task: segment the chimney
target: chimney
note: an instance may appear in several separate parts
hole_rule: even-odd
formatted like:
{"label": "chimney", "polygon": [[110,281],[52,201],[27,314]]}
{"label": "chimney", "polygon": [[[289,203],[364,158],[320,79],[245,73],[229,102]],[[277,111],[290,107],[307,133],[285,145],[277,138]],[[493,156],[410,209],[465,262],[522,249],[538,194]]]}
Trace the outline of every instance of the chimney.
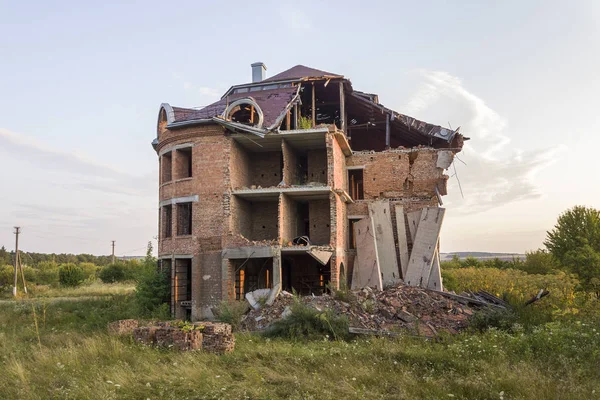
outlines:
{"label": "chimney", "polygon": [[257,62],[252,64],[251,63],[252,71],[252,83],[255,83],[263,81],[266,77],[266,71],[267,69],[265,64],[261,62]]}

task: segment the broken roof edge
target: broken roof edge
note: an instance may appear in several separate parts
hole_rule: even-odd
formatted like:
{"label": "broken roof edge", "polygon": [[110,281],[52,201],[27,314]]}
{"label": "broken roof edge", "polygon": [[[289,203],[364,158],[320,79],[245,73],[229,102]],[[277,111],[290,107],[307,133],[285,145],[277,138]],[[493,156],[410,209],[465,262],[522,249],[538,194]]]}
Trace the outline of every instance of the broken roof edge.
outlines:
{"label": "broken roof edge", "polygon": [[[432,127],[427,134],[416,128],[416,132],[426,137],[437,138],[451,143],[455,136],[459,134],[460,126],[455,130],[453,130],[436,125],[428,123],[395,111],[386,107],[379,103],[375,103],[372,99],[367,98],[363,93],[352,90],[350,93],[351,96],[359,101],[376,108],[389,115],[390,115],[392,121],[398,119],[408,128],[410,129],[415,121],[417,122],[432,126]],[[410,120],[410,124],[403,120],[403,118]],[[438,133],[433,131],[438,128]]]}

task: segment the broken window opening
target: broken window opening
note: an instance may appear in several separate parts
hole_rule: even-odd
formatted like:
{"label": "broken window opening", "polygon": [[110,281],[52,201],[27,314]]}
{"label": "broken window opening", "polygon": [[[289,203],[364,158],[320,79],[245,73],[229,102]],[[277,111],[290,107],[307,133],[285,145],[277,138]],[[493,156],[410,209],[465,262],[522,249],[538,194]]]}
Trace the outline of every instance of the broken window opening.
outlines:
{"label": "broken window opening", "polygon": [[182,179],[192,177],[192,147],[185,148],[176,150],[176,179]]}
{"label": "broken window opening", "polygon": [[350,196],[353,200],[364,200],[364,187],[363,182],[364,174],[363,169],[353,169],[348,171],[348,180]]}
{"label": "broken window opening", "polygon": [[249,104],[240,104],[231,110],[229,116],[232,121],[241,123],[249,125],[254,125],[258,122],[259,118],[258,114],[254,106]]}
{"label": "broken window opening", "polygon": [[167,205],[163,207],[163,238],[170,238],[172,235],[172,207],[171,205]]}
{"label": "broken window opening", "polygon": [[181,203],[177,204],[177,236],[192,235],[192,203],[191,202],[187,203]]}
{"label": "broken window opening", "polygon": [[165,183],[172,180],[172,154],[173,153],[169,152],[164,154],[161,158],[162,176],[161,175],[162,181],[161,183]]}
{"label": "broken window opening", "polygon": [[331,277],[330,267],[330,263],[323,265],[318,262],[308,254],[302,254],[300,255],[290,255],[282,257],[282,289],[288,291],[295,291],[301,295],[309,295],[313,294],[318,295],[327,292]]}
{"label": "broken window opening", "polygon": [[268,289],[272,287],[273,258],[253,258],[248,260],[231,260],[231,268],[234,268],[235,273],[234,286],[235,300],[242,300],[245,298],[245,294],[260,289]]}

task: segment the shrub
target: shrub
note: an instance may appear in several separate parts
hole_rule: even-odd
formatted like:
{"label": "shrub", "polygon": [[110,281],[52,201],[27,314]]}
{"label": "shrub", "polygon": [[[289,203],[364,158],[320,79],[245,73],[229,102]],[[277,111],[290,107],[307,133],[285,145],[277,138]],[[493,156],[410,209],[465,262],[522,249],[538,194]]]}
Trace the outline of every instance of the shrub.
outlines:
{"label": "shrub", "polygon": [[44,261],[37,264],[37,278],[36,283],[43,285],[55,285],[59,283],[59,266],[57,263],[49,261]]}
{"label": "shrub", "polygon": [[218,306],[214,308],[213,312],[219,321],[227,323],[231,325],[233,330],[237,331],[242,321],[243,315],[247,312],[249,308],[249,304],[245,301],[229,301],[223,300]]}
{"label": "shrub", "polygon": [[84,280],[85,276],[84,272],[82,268],[72,263],[67,263],[69,264],[64,264],[59,267],[59,281],[62,286],[66,286],[73,287],[79,286]]}
{"label": "shrub", "polygon": [[101,279],[103,283],[112,283],[121,282],[126,280],[126,274],[124,265],[120,263],[114,263],[116,264],[111,264],[101,269],[98,275],[100,279]]}
{"label": "shrub", "polygon": [[542,249],[538,249],[538,250],[526,253],[526,257],[525,262],[518,268],[530,274],[549,274],[558,271],[558,265],[552,254]]}
{"label": "shrub", "polygon": [[92,263],[88,262],[81,262],[79,265],[82,269],[84,271],[85,279],[91,281],[95,280],[99,267]]}
{"label": "shrub", "polygon": [[9,265],[2,265],[4,266],[0,266],[0,290],[4,291],[5,290],[9,290],[7,289],[12,288],[14,277],[14,267]]}
{"label": "shrub", "polygon": [[568,310],[575,306],[576,289],[579,282],[574,276],[561,272],[545,275],[528,274],[524,271],[513,269],[502,270],[491,268],[463,268],[444,271],[443,276],[451,279],[444,279],[444,286],[449,290],[453,290],[458,293],[466,291],[477,291],[484,290],[500,297],[505,297],[516,304],[522,304],[536,294],[541,289],[546,289],[550,291],[550,295],[534,305],[536,309],[546,308],[561,312]]}
{"label": "shrub", "polygon": [[312,307],[306,305],[297,300],[290,306],[291,314],[285,318],[277,321],[270,326],[265,335],[269,337],[279,337],[297,340],[321,340],[325,338],[340,340],[344,340],[349,338],[349,321],[345,315],[338,315],[332,310],[320,311]]}
{"label": "shrub", "polygon": [[155,266],[153,269],[144,271],[139,280],[136,286],[135,297],[137,307],[140,315],[153,318],[165,319],[169,317],[169,309],[167,304],[170,296],[170,278],[167,271],[160,271]]}

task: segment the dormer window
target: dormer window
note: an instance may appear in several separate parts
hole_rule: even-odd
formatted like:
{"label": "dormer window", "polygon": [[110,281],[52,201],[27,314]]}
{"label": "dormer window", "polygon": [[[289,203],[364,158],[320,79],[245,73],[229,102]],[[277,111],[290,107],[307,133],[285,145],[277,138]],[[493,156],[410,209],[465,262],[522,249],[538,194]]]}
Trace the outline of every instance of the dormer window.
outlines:
{"label": "dormer window", "polygon": [[235,122],[248,125],[254,126],[261,129],[263,122],[263,115],[262,111],[256,102],[251,98],[246,98],[244,99],[240,99],[233,102],[228,106],[224,113],[225,119]]}

